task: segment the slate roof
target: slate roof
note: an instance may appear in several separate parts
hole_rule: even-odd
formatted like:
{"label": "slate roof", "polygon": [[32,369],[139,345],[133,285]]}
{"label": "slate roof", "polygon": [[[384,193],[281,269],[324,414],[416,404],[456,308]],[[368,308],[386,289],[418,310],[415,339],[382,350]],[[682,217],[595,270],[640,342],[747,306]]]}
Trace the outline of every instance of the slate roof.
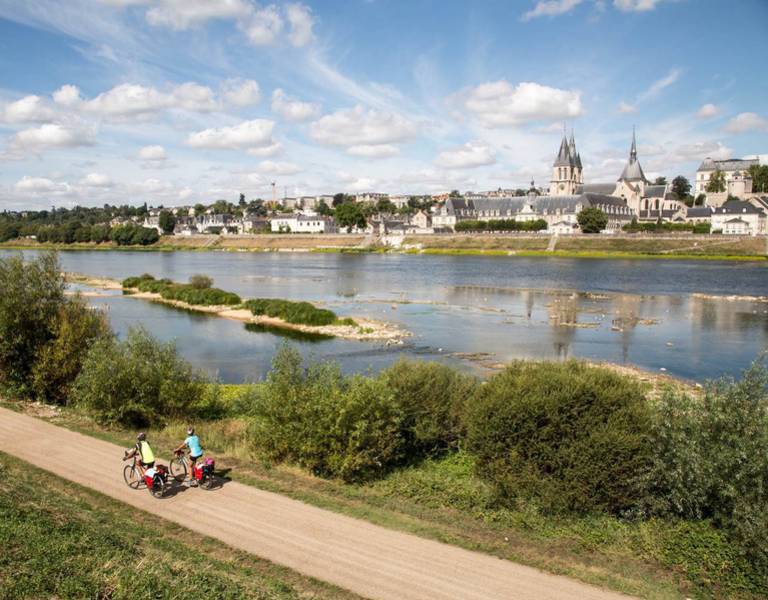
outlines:
{"label": "slate roof", "polygon": [[703,206],[696,207],[687,207],[686,214],[688,218],[702,218],[711,217],[713,211],[711,207]]}
{"label": "slate roof", "polygon": [[733,200],[725,203],[721,206],[715,209],[715,214],[765,214],[763,210],[746,201]]}
{"label": "slate roof", "polygon": [[644,196],[650,198],[666,198],[665,194],[667,186],[665,185],[650,185],[645,187],[645,192]]}
{"label": "slate roof", "polygon": [[583,184],[576,187],[576,194],[587,193],[593,193],[611,195],[615,191],[616,185],[615,183],[594,183],[590,184]]}
{"label": "slate roof", "polygon": [[759,159],[740,159],[714,160],[707,158],[702,163],[697,170],[700,171],[706,171],[718,169],[722,171],[747,171],[751,166],[760,164]]}
{"label": "slate roof", "polygon": [[637,158],[637,153],[635,133],[633,129],[633,136],[629,160],[621,174],[619,181],[626,181],[630,182],[635,181],[647,181],[641,166]]}

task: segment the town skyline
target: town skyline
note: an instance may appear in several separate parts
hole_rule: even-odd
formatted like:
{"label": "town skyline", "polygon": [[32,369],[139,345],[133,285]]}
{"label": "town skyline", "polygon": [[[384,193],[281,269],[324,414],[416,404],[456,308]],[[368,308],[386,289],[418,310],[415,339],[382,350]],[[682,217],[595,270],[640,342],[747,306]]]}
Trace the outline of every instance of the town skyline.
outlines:
{"label": "town skyline", "polygon": [[[552,157],[565,127],[578,139],[586,183],[615,180],[626,162],[633,126],[637,126],[637,149],[647,177],[684,175],[691,180],[702,160],[767,156],[768,118],[763,103],[768,84],[755,74],[768,46],[759,24],[768,21],[768,5],[752,0],[740,6],[738,54],[715,52],[701,61],[701,39],[737,33],[726,3],[649,0],[519,2],[512,8],[493,3],[467,9],[458,3],[441,4],[440,30],[431,20],[436,3],[408,7],[380,2],[260,5],[246,0],[189,1],[77,0],[65,4],[43,0],[19,4],[0,0],[0,31],[4,40],[0,89],[0,200],[10,210],[110,203],[182,205],[239,195],[271,199],[274,180],[280,197],[346,192],[429,194],[451,190],[487,190],[549,185]],[[647,43],[673,37],[675,50]]]}

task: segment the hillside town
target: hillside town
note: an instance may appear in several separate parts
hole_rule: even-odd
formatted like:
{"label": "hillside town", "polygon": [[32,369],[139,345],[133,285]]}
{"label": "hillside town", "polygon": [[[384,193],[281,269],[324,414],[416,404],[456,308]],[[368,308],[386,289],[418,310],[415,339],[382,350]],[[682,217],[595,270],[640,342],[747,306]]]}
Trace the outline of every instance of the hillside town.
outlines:
{"label": "hillside town", "polygon": [[[422,196],[368,192],[351,195],[344,194],[292,197],[269,201],[246,204],[243,210],[228,212],[215,205],[205,208],[189,206],[169,208],[174,217],[173,235],[278,233],[295,234],[363,233],[389,236],[446,233],[472,229],[461,226],[476,222],[496,223],[513,220],[522,230],[554,235],[581,233],[578,216],[585,209],[594,208],[605,214],[607,220],[600,232],[610,234],[630,229],[632,224],[689,225],[708,226],[708,232],[729,235],[758,235],[767,233],[768,190],[764,181],[768,165],[761,165],[759,159],[702,160],[692,184],[681,176],[671,182],[662,177],[653,182],[646,178],[638,155],[636,138],[633,132],[628,159],[616,182],[585,183],[582,159],[573,134],[568,138],[565,133],[553,162],[551,179],[547,188],[538,187],[533,180],[528,190],[501,189],[482,192],[465,191]],[[152,208],[142,222],[143,226],[157,229],[159,233],[171,233],[160,222],[162,208]],[[332,215],[341,203],[355,206],[344,219]],[[752,172],[762,178],[758,190]],[[516,228],[500,226],[503,231]]]}

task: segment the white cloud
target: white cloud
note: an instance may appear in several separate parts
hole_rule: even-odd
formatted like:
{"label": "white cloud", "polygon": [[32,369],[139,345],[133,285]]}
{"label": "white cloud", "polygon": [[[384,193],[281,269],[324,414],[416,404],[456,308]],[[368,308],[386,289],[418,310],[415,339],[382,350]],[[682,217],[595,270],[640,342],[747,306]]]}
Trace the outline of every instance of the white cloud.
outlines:
{"label": "white cloud", "polygon": [[282,146],[279,142],[275,142],[271,144],[263,147],[254,148],[250,148],[246,151],[249,155],[259,157],[271,157],[280,154],[282,151]]}
{"label": "white cloud", "polygon": [[111,179],[107,175],[98,173],[89,173],[87,176],[80,180],[79,184],[86,187],[93,188],[108,188],[114,185]]}
{"label": "white cloud", "polygon": [[653,10],[662,0],[614,0],[613,4],[618,9],[625,12],[641,12]]}
{"label": "white cloud", "polygon": [[337,174],[338,179],[342,182],[346,192],[369,192],[374,190],[379,185],[379,181],[377,179],[369,177],[359,177],[344,171],[339,171]]}
{"label": "white cloud", "polygon": [[378,145],[357,145],[347,148],[347,154],[368,158],[386,158],[394,156],[399,153],[399,149],[397,146],[389,144],[382,144]]}
{"label": "white cloud", "polygon": [[718,115],[720,111],[718,107],[713,104],[709,103],[703,105],[697,112],[697,117],[702,119],[706,119],[711,118]]}
{"label": "white cloud", "polygon": [[641,94],[638,98],[637,103],[643,102],[649,99],[656,97],[663,90],[677,82],[680,76],[681,72],[679,69],[672,69],[666,76],[652,83],[650,87]]}
{"label": "white cloud", "polygon": [[636,112],[637,108],[635,106],[622,101],[619,105],[618,111],[623,114],[628,114]]}
{"label": "white cloud", "polygon": [[53,118],[55,114],[53,110],[49,107],[41,97],[36,95],[30,95],[13,102],[5,105],[3,113],[5,121],[9,123],[38,122],[44,122]]}
{"label": "white cloud", "polygon": [[156,26],[167,26],[177,30],[182,30],[200,25],[211,19],[238,19],[246,17],[251,11],[251,5],[243,0],[158,0],[155,5],[147,11],[146,18],[149,23]]}
{"label": "white cloud", "polygon": [[272,137],[274,122],[262,119],[256,119],[241,123],[237,126],[218,128],[211,128],[191,134],[188,138],[187,144],[194,148],[221,149],[242,149],[270,147],[274,144]]}
{"label": "white cloud", "polygon": [[313,31],[314,19],[309,8],[302,4],[296,3],[286,5],[286,15],[291,27],[290,33],[288,37],[291,44],[297,47],[307,46],[314,38]]}
{"label": "white cloud", "polygon": [[274,43],[281,32],[283,28],[283,21],[277,9],[273,4],[262,9],[256,10],[246,19],[240,22],[240,27],[246,34],[251,43],[255,45],[268,45]]}
{"label": "white cloud", "polygon": [[166,152],[163,146],[159,145],[149,145],[141,148],[138,153],[138,158],[141,160],[151,162],[161,162],[166,160],[167,158]]}
{"label": "white cloud", "polygon": [[38,152],[50,148],[87,146],[95,144],[95,133],[94,129],[68,127],[57,124],[45,124],[39,127],[23,130],[16,133],[11,139],[10,145],[12,149]]}
{"label": "white cloud", "polygon": [[241,107],[253,105],[257,104],[260,100],[260,89],[258,84],[255,80],[230,79],[225,82],[223,93],[224,99],[230,104]]}
{"label": "white cloud", "polygon": [[82,100],[78,87],[71,85],[65,85],[54,92],[53,97],[55,103],[69,107],[77,106]]}
{"label": "white cloud", "polygon": [[25,176],[14,185],[16,191],[32,193],[61,192],[65,192],[69,190],[68,184],[61,182],[56,182],[47,178]]}
{"label": "white cloud", "polygon": [[483,142],[479,141],[470,141],[462,146],[441,152],[434,161],[436,166],[450,169],[463,168],[474,168],[496,163],[495,152],[490,146]]}
{"label": "white cloud", "polygon": [[465,108],[480,120],[486,127],[498,127],[518,125],[537,120],[556,120],[571,119],[579,116],[583,113],[580,92],[572,90],[564,90],[550,87],[531,82],[525,82],[513,87],[506,79],[482,84],[463,93],[463,103]]}
{"label": "white cloud", "polygon": [[725,131],[736,134],[751,132],[763,132],[768,131],[768,120],[760,116],[753,112],[745,112],[739,114],[728,122],[725,127]]}
{"label": "white cloud", "polygon": [[546,16],[556,16],[569,12],[584,1],[582,0],[540,0],[535,6],[521,17],[524,22],[535,18]]}
{"label": "white cloud", "polygon": [[301,172],[303,169],[294,163],[286,162],[262,161],[258,166],[258,170],[264,173],[276,175],[292,175]]}
{"label": "white cloud", "polygon": [[276,113],[286,120],[291,121],[302,121],[314,118],[320,115],[320,106],[317,104],[300,101],[285,94],[283,90],[279,88],[273,91],[272,98],[272,111]]}
{"label": "white cloud", "polygon": [[313,138],[323,144],[346,147],[383,145],[406,141],[416,137],[419,127],[408,119],[398,114],[370,109],[366,110],[360,105],[353,108],[339,110],[312,123],[310,131]]}
{"label": "white cloud", "polygon": [[187,82],[176,87],[173,91],[173,99],[172,106],[195,112],[209,112],[218,109],[218,104],[214,98],[214,92],[208,87],[192,82]]}

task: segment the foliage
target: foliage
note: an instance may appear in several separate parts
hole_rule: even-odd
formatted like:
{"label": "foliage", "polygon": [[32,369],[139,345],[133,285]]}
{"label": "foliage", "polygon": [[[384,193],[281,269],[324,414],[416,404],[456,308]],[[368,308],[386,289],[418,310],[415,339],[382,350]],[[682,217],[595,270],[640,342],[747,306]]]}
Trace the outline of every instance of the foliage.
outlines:
{"label": "foliage", "polygon": [[595,207],[589,207],[582,210],[577,216],[577,220],[583,233],[591,234],[592,233],[599,233],[607,227],[608,223],[608,217],[603,211]]}
{"label": "foliage", "polygon": [[111,330],[102,311],[91,310],[81,298],[77,297],[65,302],[59,309],[58,315],[53,324],[53,338],[42,347],[32,371],[32,387],[38,400],[51,403],[64,404],[68,401],[72,384],[80,372],[87,352],[97,341],[111,337]]}
{"label": "foliage", "polygon": [[546,230],[548,226],[545,220],[541,219],[530,221],[517,221],[513,219],[499,219],[495,220],[466,220],[457,222],[454,229],[458,232],[465,231],[539,231]]}
{"label": "foliage", "polygon": [[349,481],[371,479],[402,459],[403,441],[400,431],[402,416],[393,393],[379,380],[357,376],[346,379],[334,363],[314,364],[305,370],[298,351],[284,346],[278,351],[263,391],[252,408],[253,420],[248,434],[255,450],[274,460],[295,462],[320,475],[337,476]]}
{"label": "foliage", "polygon": [[756,193],[763,193],[768,192],[768,165],[752,165],[749,169],[749,175],[752,179],[752,191]]}
{"label": "foliage", "polygon": [[706,193],[720,193],[725,192],[726,188],[726,184],[725,173],[718,169],[711,173],[708,182],[705,187]]}
{"label": "foliage", "polygon": [[672,186],[672,190],[681,201],[687,198],[689,194],[691,189],[691,185],[687,178],[681,175],[679,175],[673,179]]}
{"label": "foliage", "polygon": [[56,253],[43,253],[36,259],[26,262],[20,254],[0,259],[0,319],[0,382],[22,397],[32,393],[33,370],[44,348],[56,338],[56,324],[66,301],[64,294],[64,286]]}
{"label": "foliage", "polygon": [[401,360],[382,372],[379,376],[388,388],[392,390],[402,410],[404,419],[404,427],[407,432],[406,438],[410,455],[417,457],[437,454],[449,449],[457,449],[463,436],[463,416],[465,408],[477,391],[479,384],[476,378],[463,374],[452,368],[438,363]]}
{"label": "foliage", "polygon": [[663,176],[658,176],[653,183],[653,185],[666,185],[667,183],[667,178]]}
{"label": "foliage", "polygon": [[478,456],[478,474],[496,488],[501,502],[513,503],[518,499],[531,501],[549,511],[606,512],[619,513],[633,508],[644,498],[643,479],[649,460],[649,439],[650,415],[640,385],[606,369],[590,367],[571,361],[563,364],[516,362],[488,380],[468,410],[467,447]]}
{"label": "foliage", "polygon": [[189,279],[189,283],[193,288],[198,289],[208,289],[212,287],[213,283],[213,279],[207,275],[201,274],[194,274]]}
{"label": "foliage", "polygon": [[205,393],[216,390],[205,385],[205,379],[180,357],[174,343],[160,343],[143,329],[131,329],[123,342],[110,338],[100,340],[92,346],[85,358],[82,369],[72,389],[72,403],[93,415],[102,423],[117,423],[128,426],[143,427],[160,424],[170,418],[179,418],[193,414],[197,406],[211,404]]}
{"label": "foliage", "polygon": [[641,223],[633,219],[632,222],[623,226],[622,230],[629,233],[638,232],[658,233],[669,232],[691,232],[697,234],[705,234],[710,232],[710,223],[684,223],[654,222],[645,222]]}
{"label": "foliage", "polygon": [[[147,274],[137,277],[129,277],[122,281],[123,288],[130,289],[136,288],[143,292],[157,293],[164,299],[184,302],[191,305],[202,306],[229,306],[241,304],[241,299],[237,294],[212,287],[199,287],[206,281],[197,281],[198,285],[192,282],[188,284],[176,283],[166,279],[158,280]],[[203,277],[209,280],[206,276],[194,276],[192,277]]]}
{"label": "foliage", "polygon": [[156,243],[159,239],[159,235],[155,229],[151,228],[146,228],[142,226],[131,223],[127,224],[119,225],[113,228],[110,233],[110,237],[112,241],[121,246],[130,245],[147,245]]}
{"label": "foliage", "polygon": [[255,315],[264,315],[275,318],[279,318],[289,323],[317,326],[333,325],[337,320],[337,316],[333,311],[318,308],[308,302],[296,302],[278,299],[259,298],[245,301],[245,307]]}
{"label": "foliage", "polygon": [[362,229],[366,227],[367,223],[365,216],[360,205],[355,202],[343,202],[335,207],[335,217],[336,221],[340,227],[345,227],[349,232],[354,228]]}
{"label": "foliage", "polygon": [[688,519],[710,518],[729,533],[755,565],[768,575],[768,369],[760,361],[745,372],[741,381],[723,379],[710,384],[701,398],[694,398],[681,394],[668,393],[660,401],[655,414],[654,441],[654,467],[650,479],[653,483],[654,512],[679,516]]}
{"label": "foliage", "polygon": [[159,225],[165,234],[172,234],[176,225],[177,220],[171,211],[164,210],[159,213]]}

